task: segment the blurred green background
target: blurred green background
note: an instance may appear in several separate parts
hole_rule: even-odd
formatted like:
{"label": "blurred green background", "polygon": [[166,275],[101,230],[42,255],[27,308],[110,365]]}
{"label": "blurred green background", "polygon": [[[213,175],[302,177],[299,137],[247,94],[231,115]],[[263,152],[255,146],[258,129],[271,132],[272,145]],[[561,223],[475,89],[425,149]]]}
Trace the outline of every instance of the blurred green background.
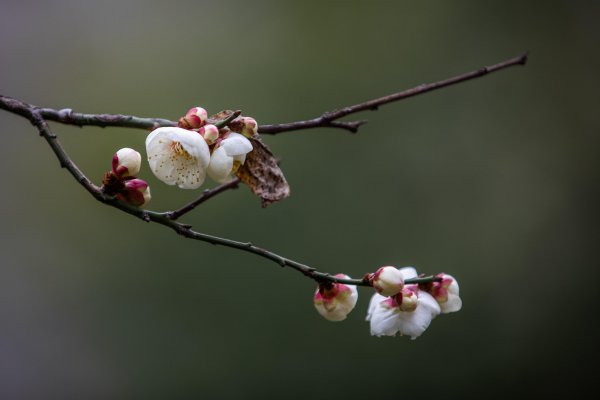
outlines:
{"label": "blurred green background", "polygon": [[[38,105],[94,113],[120,113],[176,119],[190,107],[200,104],[212,112],[235,107],[265,124],[311,118],[329,110],[462,73],[530,51],[529,64],[358,115],[371,121],[356,135],[326,128],[263,137],[279,158],[294,195],[264,210],[246,188],[220,195],[184,219],[200,231],[254,243],[322,270],[359,277],[381,265],[415,265],[422,273],[449,272],[459,279],[464,306],[460,313],[438,317],[420,339],[371,337],[364,317],[371,292],[361,288],[358,306],[344,323],[327,323],[312,308],[313,282],[254,255],[183,239],[158,225],[148,225],[93,200],[58,164],[48,147],[24,119],[0,111],[2,185],[0,203],[0,399],[94,398],[173,399],[429,398],[504,397],[514,394],[571,395],[591,385],[598,346],[594,278],[598,240],[598,172],[599,4],[591,2],[456,1],[340,2],[64,1],[0,1],[0,93]],[[142,151],[146,131],[54,126],[74,161],[98,184],[116,149],[126,146]],[[170,210],[199,195],[158,183],[145,164],[140,176],[151,183],[153,210]]]}

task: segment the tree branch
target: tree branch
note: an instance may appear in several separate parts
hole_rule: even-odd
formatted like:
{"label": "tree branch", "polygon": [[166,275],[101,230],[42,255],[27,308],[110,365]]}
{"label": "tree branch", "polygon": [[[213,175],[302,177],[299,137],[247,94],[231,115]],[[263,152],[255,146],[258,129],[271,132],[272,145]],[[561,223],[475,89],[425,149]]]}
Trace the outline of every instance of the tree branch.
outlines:
{"label": "tree branch", "polygon": [[[199,198],[177,210],[163,213],[140,209],[122,202],[107,194],[84,175],[68,155],[46,122],[53,121],[76,126],[115,126],[132,128],[153,129],[163,126],[177,126],[177,122],[159,118],[146,118],[117,114],[88,114],[76,113],[69,109],[56,110],[49,108],[40,108],[16,99],[0,95],[0,108],[25,118],[35,126],[41,136],[46,140],[59,161],[62,168],[66,168],[73,177],[95,198],[99,201],[148,222],[154,222],[170,228],[182,236],[192,239],[225,246],[252,253],[268,259],[283,267],[288,266],[318,282],[334,282],[362,286],[370,286],[368,279],[342,279],[256,246],[249,242],[241,242],[202,233],[192,230],[190,225],[180,223],[175,220],[195,208],[199,204],[220,193],[237,186],[239,180],[237,179],[204,192]],[[308,120],[276,125],[261,125],[258,129],[260,133],[273,134],[289,131],[321,127],[341,128],[355,133],[366,121],[336,121],[341,118],[365,110],[376,110],[379,106],[486,75],[490,73],[516,65],[524,65],[527,60],[527,53],[494,65],[437,82],[418,86],[414,88],[333,111],[324,113],[319,117]],[[440,281],[435,275],[406,280],[406,283],[422,283]]]}
{"label": "tree branch", "polygon": [[427,84],[423,84],[413,88],[350,106],[345,107],[338,110],[323,113],[321,116],[308,120],[289,123],[259,126],[259,133],[268,134],[274,134],[289,131],[321,127],[341,128],[356,133],[359,127],[367,122],[365,120],[349,122],[336,121],[341,118],[365,110],[377,110],[380,106],[449,86],[469,80],[484,76],[490,73],[494,72],[517,65],[525,65],[528,57],[528,52],[521,55],[502,62],[440,81]]}
{"label": "tree branch", "polygon": [[[304,275],[318,282],[328,281],[361,286],[370,286],[368,279],[346,279],[338,278],[328,273],[321,272],[314,268],[284,257],[248,242],[241,242],[202,233],[192,230],[190,225],[183,224],[175,221],[169,217],[170,213],[161,213],[137,208],[120,201],[115,198],[104,193],[101,188],[93,184],[76,165],[68,155],[40,113],[39,109],[24,102],[0,95],[0,108],[21,116],[29,120],[37,129],[40,135],[47,141],[58,160],[62,168],[66,168],[69,172],[94,198],[103,203],[121,210],[147,222],[154,222],[170,228],[184,237],[237,249],[255,254],[275,262],[282,267],[288,266],[300,272]],[[196,201],[201,202],[234,185],[231,181],[207,193]],[[438,280],[432,276],[431,281]]]}
{"label": "tree branch", "polygon": [[[268,134],[275,134],[290,131],[322,127],[337,128],[356,133],[360,127],[365,124],[367,120],[349,121],[337,121],[341,118],[365,110],[377,110],[379,106],[398,101],[452,85],[487,75],[491,73],[517,65],[525,65],[528,57],[528,52],[521,55],[490,66],[485,67],[444,80],[432,83],[420,85],[410,89],[336,110],[323,113],[321,116],[307,120],[280,124],[260,125],[258,129],[259,133]],[[146,118],[128,115],[114,114],[89,114],[77,113],[68,108],[59,110],[48,108],[40,108],[30,105],[26,105],[33,108],[46,120],[70,125],[83,126],[98,126],[103,127],[114,126],[130,128],[153,129],[164,126],[177,126],[177,122],[160,118]],[[9,97],[0,95],[0,107],[11,112],[10,102],[20,103],[20,101]]]}

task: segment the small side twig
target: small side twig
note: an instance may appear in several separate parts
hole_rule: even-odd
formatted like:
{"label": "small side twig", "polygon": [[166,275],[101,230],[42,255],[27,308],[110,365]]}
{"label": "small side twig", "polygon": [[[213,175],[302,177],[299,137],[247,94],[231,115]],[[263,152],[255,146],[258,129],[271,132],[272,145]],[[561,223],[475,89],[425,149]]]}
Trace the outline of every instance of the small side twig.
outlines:
{"label": "small side twig", "polygon": [[164,213],[165,216],[172,220],[176,220],[185,214],[191,211],[204,202],[217,195],[227,190],[232,189],[237,189],[240,181],[236,176],[233,180],[229,181],[211,189],[204,190],[201,196],[177,210]]}
{"label": "small side twig", "polygon": [[423,84],[413,88],[350,106],[345,107],[338,110],[323,113],[321,116],[308,120],[289,123],[268,125],[260,125],[258,129],[259,133],[268,134],[274,134],[291,131],[321,127],[343,128],[352,132],[357,132],[359,127],[368,121],[354,121],[350,122],[336,121],[339,119],[358,112],[368,110],[377,110],[380,106],[408,98],[476,78],[510,67],[517,65],[525,65],[528,57],[528,52],[521,55],[502,62],[440,81],[427,84]]}

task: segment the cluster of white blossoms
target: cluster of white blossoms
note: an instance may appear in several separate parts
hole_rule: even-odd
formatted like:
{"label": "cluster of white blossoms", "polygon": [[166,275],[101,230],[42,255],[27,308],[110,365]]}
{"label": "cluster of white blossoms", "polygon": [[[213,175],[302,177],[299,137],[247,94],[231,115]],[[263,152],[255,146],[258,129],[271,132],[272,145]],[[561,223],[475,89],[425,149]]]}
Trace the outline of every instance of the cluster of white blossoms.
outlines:
{"label": "cluster of white blossoms", "polygon": [[[414,339],[420,336],[429,326],[432,320],[441,313],[447,313],[459,311],[463,305],[459,295],[459,287],[456,279],[449,275],[442,273],[438,274],[430,282],[418,284],[414,283],[406,284],[405,282],[418,277],[417,271],[412,267],[398,268],[391,266],[380,267],[375,273],[368,275],[366,279],[377,292],[372,296],[369,306],[366,319],[370,324],[371,334],[375,336],[394,336],[398,333],[408,336]],[[321,283],[318,288],[313,298],[314,304],[318,312],[327,319],[333,321],[340,321],[344,320],[356,304],[358,296],[356,286],[339,283]],[[349,279],[348,275],[338,274],[338,278]]]}
{"label": "cluster of white blossoms", "polygon": [[[394,336],[399,333],[414,339],[422,335],[436,315],[459,311],[462,306],[458,283],[454,277],[443,273],[427,277],[419,276],[413,267],[398,268],[391,266],[383,266],[373,273],[368,274],[360,281],[353,280],[346,274],[336,274],[337,282],[320,281],[313,298],[314,305],[319,314],[330,321],[343,321],[354,308],[358,299],[358,292],[355,283],[373,287],[375,292],[370,301],[366,319],[370,324],[370,331],[373,336]],[[155,176],[163,182],[185,189],[196,189],[202,185],[207,175],[217,182],[224,182],[230,179],[245,162],[247,154],[253,150],[252,143],[248,139],[257,133],[257,122],[252,118],[232,115],[222,120],[215,118],[227,114],[223,111],[212,118],[210,125],[206,110],[200,107],[193,107],[180,119],[178,127],[163,127],[153,130],[145,140],[149,165]],[[129,204],[140,207],[148,203],[150,199],[150,191],[147,183],[136,177],[141,167],[141,155],[133,149],[125,148],[116,152],[112,161],[112,170],[104,175],[103,191]]]}
{"label": "cluster of white blossoms", "polygon": [[219,128],[215,125],[206,123],[208,119],[206,110],[200,107],[194,107],[187,112],[185,116],[181,118],[178,127],[164,127],[153,130],[148,136],[145,142],[149,165],[155,176],[165,183],[185,189],[197,189],[203,184],[207,174],[214,180],[221,183],[230,179],[244,163],[247,155],[253,148],[251,143],[247,138],[257,133],[257,124],[255,120],[249,117],[239,117],[235,119],[226,127]]}

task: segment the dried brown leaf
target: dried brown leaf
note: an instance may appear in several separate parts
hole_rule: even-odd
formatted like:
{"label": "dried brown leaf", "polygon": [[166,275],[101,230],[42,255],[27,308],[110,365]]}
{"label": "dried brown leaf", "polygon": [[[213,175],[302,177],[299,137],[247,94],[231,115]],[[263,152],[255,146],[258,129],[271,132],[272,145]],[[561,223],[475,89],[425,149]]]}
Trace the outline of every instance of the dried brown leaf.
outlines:
{"label": "dried brown leaf", "polygon": [[260,197],[262,207],[265,207],[273,203],[283,199],[290,195],[290,188],[281,170],[278,165],[278,161],[265,144],[261,141],[259,136],[257,135],[249,139],[253,146],[253,150],[247,154],[245,163],[240,168],[237,172],[237,175],[243,183],[249,186],[253,193]]}

